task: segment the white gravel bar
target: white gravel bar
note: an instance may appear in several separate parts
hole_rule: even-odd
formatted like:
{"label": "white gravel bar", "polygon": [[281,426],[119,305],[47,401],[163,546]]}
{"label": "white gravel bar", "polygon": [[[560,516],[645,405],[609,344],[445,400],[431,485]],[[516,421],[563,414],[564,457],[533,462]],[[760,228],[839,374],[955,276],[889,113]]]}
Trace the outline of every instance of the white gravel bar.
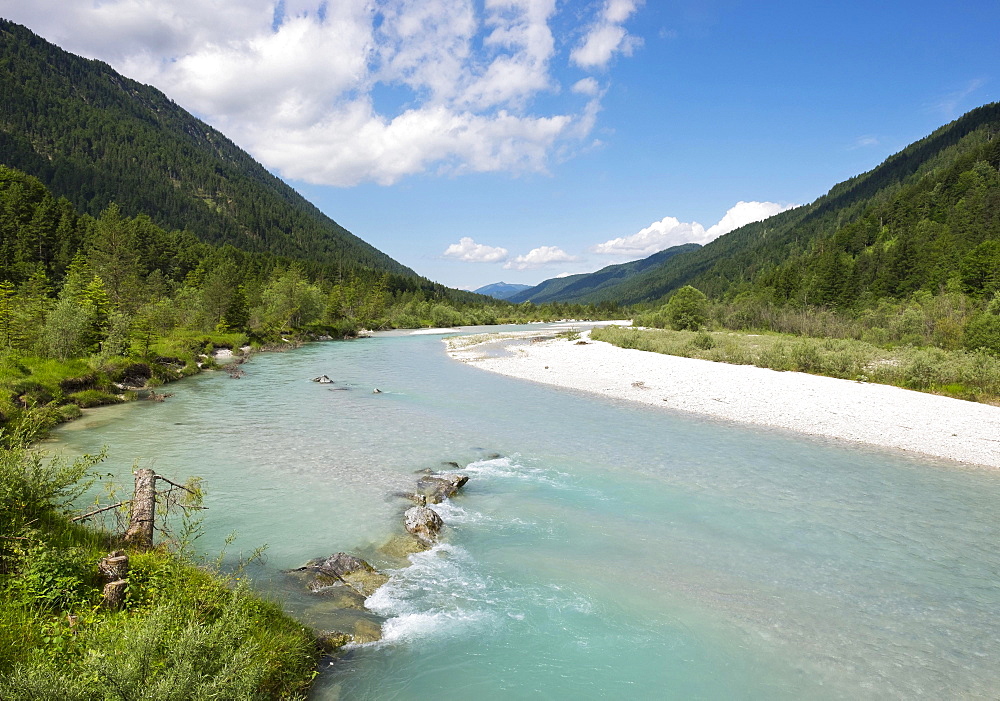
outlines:
{"label": "white gravel bar", "polygon": [[[517,345],[513,353],[492,358],[472,336],[448,340],[450,356],[481,369],[513,377],[701,415],[890,448],[971,464],[1000,468],[1000,407],[965,401],[878,384],[865,383],[794,372],[783,372],[743,365],[734,365],[620,348],[604,342],[589,341],[584,345],[561,338]],[[485,343],[498,340],[494,337],[483,339]]]}

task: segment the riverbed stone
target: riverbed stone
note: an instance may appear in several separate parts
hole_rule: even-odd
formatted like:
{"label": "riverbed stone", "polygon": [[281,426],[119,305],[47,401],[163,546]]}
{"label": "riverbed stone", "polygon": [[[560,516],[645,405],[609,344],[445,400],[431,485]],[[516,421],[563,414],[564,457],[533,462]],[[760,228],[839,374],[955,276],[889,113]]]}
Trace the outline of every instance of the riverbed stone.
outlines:
{"label": "riverbed stone", "polygon": [[326,558],[318,558],[311,560],[301,567],[289,572],[304,579],[308,588],[312,591],[320,591],[339,585],[346,585],[365,597],[370,596],[390,578],[386,575],[381,573],[364,560],[343,552],[339,552]]}
{"label": "riverbed stone", "polygon": [[380,554],[399,561],[400,566],[405,565],[409,556],[416,553],[425,551],[430,548],[429,544],[409,533],[401,533],[393,536],[384,544],[378,550]]}
{"label": "riverbed stone", "polygon": [[352,636],[346,633],[338,631],[322,632],[317,637],[317,644],[324,653],[334,653],[348,643],[352,641]]}
{"label": "riverbed stone", "polygon": [[420,478],[417,483],[417,489],[418,493],[425,495],[428,503],[439,503],[445,499],[454,496],[457,492],[468,480],[468,476],[455,473],[440,473],[438,474],[426,475]]}
{"label": "riverbed stone", "polygon": [[320,595],[329,600],[331,606],[340,609],[366,610],[365,603],[367,596],[351,586],[344,585],[338,581],[337,585],[327,586],[322,586],[312,589],[313,592]]}
{"label": "riverbed stone", "polygon": [[426,543],[431,544],[437,541],[438,535],[443,525],[441,517],[428,507],[413,506],[404,513],[404,526],[407,531]]}
{"label": "riverbed stone", "polygon": [[375,642],[381,640],[382,636],[381,626],[373,621],[366,619],[359,619],[355,624],[351,637],[355,643],[360,644]]}
{"label": "riverbed stone", "polygon": [[393,496],[405,499],[412,502],[418,506],[426,506],[427,501],[425,495],[412,492],[394,492]]}

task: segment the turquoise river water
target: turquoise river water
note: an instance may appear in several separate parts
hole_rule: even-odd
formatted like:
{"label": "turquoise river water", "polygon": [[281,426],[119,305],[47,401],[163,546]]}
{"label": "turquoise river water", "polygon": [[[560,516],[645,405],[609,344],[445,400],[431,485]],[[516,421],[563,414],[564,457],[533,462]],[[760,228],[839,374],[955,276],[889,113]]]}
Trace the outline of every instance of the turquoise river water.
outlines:
{"label": "turquoise river water", "polygon": [[[1000,698],[1000,473],[636,406],[493,375],[447,358],[441,336],[396,333],[348,342],[315,343],[293,352],[257,355],[241,380],[210,372],[169,387],[176,395],[163,403],[142,402],[97,410],[56,432],[60,450],[89,453],[109,445],[105,468],[127,483],[134,459],[177,481],[200,474],[208,491],[203,552],[220,552],[227,534],[237,531],[232,556],[267,544],[266,563],[251,570],[262,588],[281,598],[289,610],[319,628],[330,623],[321,597],[303,592],[280,571],[340,550],[358,554],[385,568],[376,548],[401,530],[401,513],[410,505],[393,493],[413,489],[417,470],[456,461],[472,479],[458,496],[437,508],[447,524],[441,545],[414,558],[367,602],[383,629],[384,641],[357,647],[323,668],[314,699],[926,699]],[[336,381],[332,386],[308,381],[324,372]]]}

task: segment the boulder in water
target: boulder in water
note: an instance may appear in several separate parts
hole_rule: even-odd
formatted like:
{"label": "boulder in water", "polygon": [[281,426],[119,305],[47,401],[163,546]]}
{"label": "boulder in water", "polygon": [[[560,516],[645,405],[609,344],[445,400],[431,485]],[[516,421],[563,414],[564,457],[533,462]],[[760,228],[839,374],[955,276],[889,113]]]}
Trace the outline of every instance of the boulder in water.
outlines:
{"label": "boulder in water", "polygon": [[328,586],[323,586],[313,589],[314,593],[321,595],[330,606],[336,609],[366,610],[365,603],[367,596],[350,586],[345,586],[338,581],[336,585]]}
{"label": "boulder in water", "polygon": [[394,535],[377,550],[380,554],[399,561],[399,566],[406,566],[410,555],[428,550],[431,545],[409,533],[400,533]]}
{"label": "boulder in water", "polygon": [[443,526],[443,522],[440,516],[430,508],[418,506],[413,506],[404,513],[404,526],[407,531],[425,543],[432,544],[437,541],[438,535]]}
{"label": "boulder in water", "polygon": [[321,651],[325,653],[331,653],[335,652],[348,643],[352,641],[352,637],[349,634],[337,631],[327,632],[322,633],[317,636],[317,644]]}
{"label": "boulder in water", "polygon": [[381,626],[373,621],[365,619],[359,619],[355,624],[351,637],[354,643],[361,644],[375,642],[381,640],[382,636]]}
{"label": "boulder in water", "polygon": [[365,597],[370,596],[390,578],[379,572],[367,562],[349,554],[340,552],[325,558],[319,558],[309,561],[305,565],[289,572],[303,576],[310,591],[319,591],[339,584],[349,587]]}
{"label": "boulder in water", "polygon": [[426,506],[427,500],[425,495],[411,492],[395,492],[394,496],[403,498],[408,500],[419,506]]}
{"label": "boulder in water", "polygon": [[418,493],[425,495],[428,503],[439,503],[445,499],[454,496],[457,492],[468,480],[468,476],[455,473],[444,473],[422,476],[417,483]]}

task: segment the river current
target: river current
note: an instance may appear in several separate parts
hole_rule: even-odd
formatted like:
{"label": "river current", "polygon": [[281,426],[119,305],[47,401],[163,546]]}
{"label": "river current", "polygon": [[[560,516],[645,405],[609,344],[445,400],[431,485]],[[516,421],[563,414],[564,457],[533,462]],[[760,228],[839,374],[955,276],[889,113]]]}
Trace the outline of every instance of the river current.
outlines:
{"label": "river current", "polygon": [[[96,410],[56,432],[58,448],[74,454],[110,448],[103,469],[128,484],[134,461],[178,482],[194,474],[206,480],[205,534],[196,544],[206,554],[218,553],[234,531],[227,562],[266,544],[266,560],[247,570],[294,614],[320,628],[331,616],[321,597],[305,593],[281,571],[338,551],[355,553],[392,572],[392,580],[367,601],[383,630],[383,641],[357,647],[323,668],[313,699],[830,699],[997,698],[1000,690],[1000,472],[636,406],[494,375],[447,358],[441,336],[399,333],[347,342],[314,343],[292,352],[256,355],[240,380],[212,372],[169,386],[176,395],[162,403],[142,402]],[[394,494],[413,489],[419,469],[449,470],[448,461],[456,461],[471,478],[459,496],[437,507],[447,526],[440,545],[414,557],[407,568],[380,558],[378,547],[401,530],[401,514],[410,504]],[[335,381],[327,386],[309,380],[324,373]]]}

